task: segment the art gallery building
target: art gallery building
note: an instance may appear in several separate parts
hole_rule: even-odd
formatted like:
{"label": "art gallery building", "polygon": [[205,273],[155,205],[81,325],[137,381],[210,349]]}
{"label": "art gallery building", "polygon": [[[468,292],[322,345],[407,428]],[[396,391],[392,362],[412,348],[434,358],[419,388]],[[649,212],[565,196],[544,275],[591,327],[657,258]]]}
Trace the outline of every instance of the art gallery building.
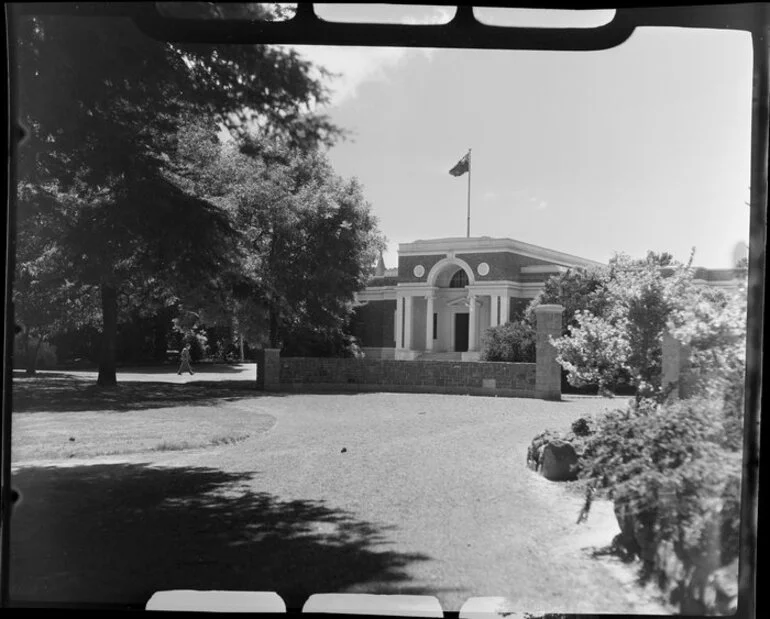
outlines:
{"label": "art gallery building", "polygon": [[[398,268],[386,270],[381,257],[374,276],[365,290],[358,293],[353,330],[368,358],[409,360],[416,359],[478,360],[481,338],[486,328],[502,324],[519,316],[528,303],[541,291],[547,278],[573,267],[606,266],[602,263],[508,238],[475,237],[422,240],[398,245]],[[735,275],[733,269],[715,270],[698,269],[696,277],[711,285],[734,285]]]}

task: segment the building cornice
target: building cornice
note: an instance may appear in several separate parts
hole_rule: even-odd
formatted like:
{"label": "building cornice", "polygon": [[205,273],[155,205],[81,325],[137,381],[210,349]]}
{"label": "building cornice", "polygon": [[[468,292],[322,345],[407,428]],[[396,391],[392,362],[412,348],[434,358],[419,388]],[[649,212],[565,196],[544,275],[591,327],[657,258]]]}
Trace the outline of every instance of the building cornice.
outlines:
{"label": "building cornice", "polygon": [[455,255],[477,253],[508,252],[555,263],[562,266],[607,266],[602,263],[508,238],[474,237],[470,238],[450,238],[423,240],[399,244],[398,256],[431,255],[445,255],[453,251]]}

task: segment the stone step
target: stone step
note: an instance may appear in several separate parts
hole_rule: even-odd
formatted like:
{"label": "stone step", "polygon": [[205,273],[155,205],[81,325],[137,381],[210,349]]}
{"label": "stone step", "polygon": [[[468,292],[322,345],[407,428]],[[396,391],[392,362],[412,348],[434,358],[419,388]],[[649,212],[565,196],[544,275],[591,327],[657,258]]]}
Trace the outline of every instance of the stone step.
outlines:
{"label": "stone step", "polygon": [[420,360],[451,361],[458,361],[462,360],[462,352],[427,352],[422,354],[416,359]]}

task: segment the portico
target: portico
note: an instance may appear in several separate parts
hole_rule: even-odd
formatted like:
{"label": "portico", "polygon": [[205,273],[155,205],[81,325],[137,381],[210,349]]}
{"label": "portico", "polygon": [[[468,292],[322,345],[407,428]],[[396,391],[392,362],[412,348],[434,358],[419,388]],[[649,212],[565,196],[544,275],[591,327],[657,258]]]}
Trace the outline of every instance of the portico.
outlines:
{"label": "portico", "polygon": [[429,273],[425,284],[402,283],[396,286],[397,311],[396,320],[396,359],[414,359],[424,353],[458,352],[464,360],[478,359],[481,335],[486,328],[498,325],[508,321],[510,296],[519,292],[511,284],[504,282],[478,282],[473,271],[467,262],[455,256],[445,258],[435,264]]}

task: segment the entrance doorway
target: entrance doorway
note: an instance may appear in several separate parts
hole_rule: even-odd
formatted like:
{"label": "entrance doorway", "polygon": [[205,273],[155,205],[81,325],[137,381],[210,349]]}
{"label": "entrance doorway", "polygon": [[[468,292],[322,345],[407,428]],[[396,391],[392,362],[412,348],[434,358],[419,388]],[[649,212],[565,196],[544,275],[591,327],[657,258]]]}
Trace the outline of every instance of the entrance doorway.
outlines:
{"label": "entrance doorway", "polygon": [[455,313],[455,352],[464,352],[468,351],[469,337],[469,313]]}

